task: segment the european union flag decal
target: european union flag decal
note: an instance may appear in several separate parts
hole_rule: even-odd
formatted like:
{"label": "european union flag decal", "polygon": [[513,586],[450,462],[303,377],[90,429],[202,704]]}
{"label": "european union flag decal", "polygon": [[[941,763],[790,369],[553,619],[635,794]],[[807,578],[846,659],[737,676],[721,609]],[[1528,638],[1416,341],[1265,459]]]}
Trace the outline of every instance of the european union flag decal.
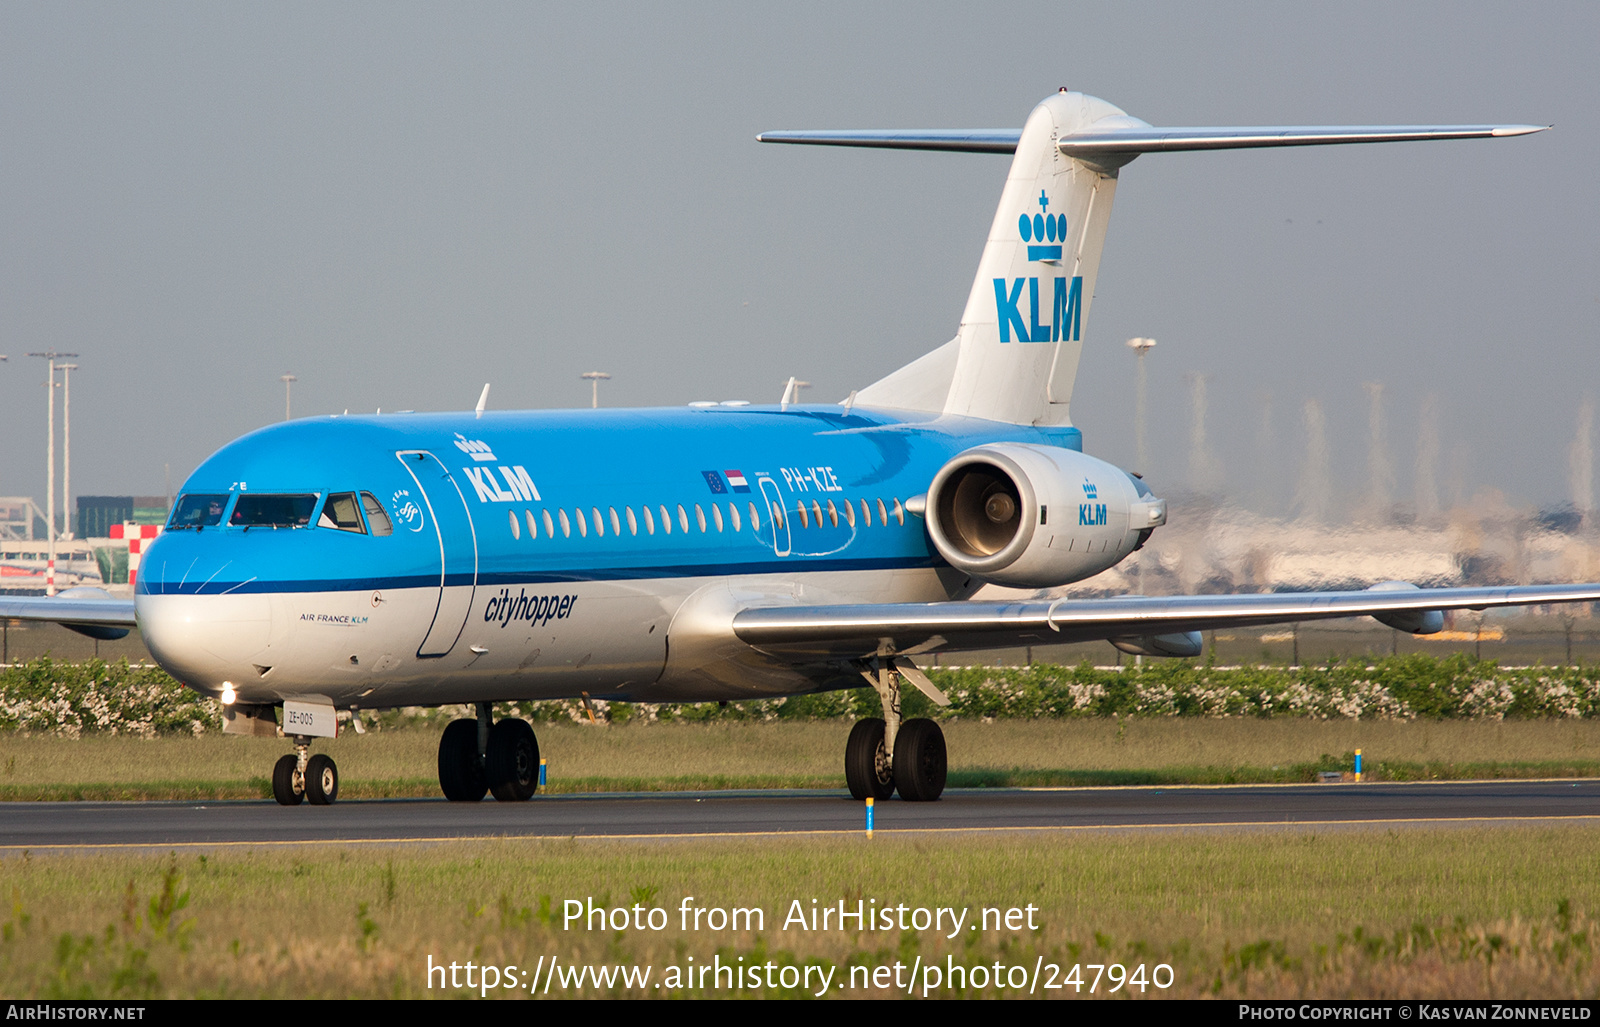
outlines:
{"label": "european union flag decal", "polygon": [[702,472],[712,494],[726,494],[728,489],[721,475],[716,470],[707,470]]}

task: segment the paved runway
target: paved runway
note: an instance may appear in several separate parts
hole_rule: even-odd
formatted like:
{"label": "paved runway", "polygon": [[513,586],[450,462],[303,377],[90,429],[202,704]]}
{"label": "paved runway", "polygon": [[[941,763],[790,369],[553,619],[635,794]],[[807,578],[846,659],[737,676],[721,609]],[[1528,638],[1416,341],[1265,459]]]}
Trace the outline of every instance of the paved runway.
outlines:
{"label": "paved runway", "polygon": [[[689,792],[685,793],[557,795],[521,804],[455,804],[440,800],[342,801],[331,807],[281,807],[271,802],[0,803],[0,856],[41,850],[107,847],[216,847],[288,844],[397,844],[477,838],[585,837],[646,838],[854,833],[863,829],[863,806],[834,791]],[[877,805],[876,826],[880,833],[1051,831],[1174,829],[1205,830],[1274,826],[1437,825],[1561,820],[1600,824],[1600,780],[1222,787],[951,790],[938,803],[914,804],[891,800]]]}

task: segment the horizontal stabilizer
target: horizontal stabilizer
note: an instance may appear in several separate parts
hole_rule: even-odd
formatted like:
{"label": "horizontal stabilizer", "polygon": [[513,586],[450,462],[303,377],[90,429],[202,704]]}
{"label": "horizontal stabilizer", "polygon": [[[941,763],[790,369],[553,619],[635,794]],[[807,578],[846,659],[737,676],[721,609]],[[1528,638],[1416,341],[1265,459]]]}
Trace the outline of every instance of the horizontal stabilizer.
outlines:
{"label": "horizontal stabilizer", "polygon": [[958,152],[1014,153],[1021,134],[1019,129],[951,130],[864,130],[842,131],[783,131],[762,133],[756,137],[760,142]]}
{"label": "horizontal stabilizer", "polygon": [[1545,130],[1546,126],[1516,125],[1465,126],[1461,125],[1409,126],[1334,126],[1171,128],[1139,127],[1078,133],[1060,138],[1057,148],[1068,157],[1092,158],[1107,155],[1133,155],[1158,152],[1461,139],[1526,135]]}
{"label": "horizontal stabilizer", "polygon": [[[1311,126],[1158,128],[1138,123],[1129,127],[1069,134],[1060,138],[1057,144],[1063,155],[1088,159],[1109,155],[1137,156],[1141,153],[1503,137],[1526,135],[1545,130],[1548,126],[1514,125]],[[1002,129],[928,130],[779,131],[759,134],[758,142],[956,152],[1014,153],[1022,130]]]}
{"label": "horizontal stabilizer", "polygon": [[759,142],[1013,155],[1010,169],[960,321],[953,353],[948,346],[859,391],[855,402],[1034,426],[1070,425],[1070,405],[1120,169],[1144,153],[1524,136],[1544,129],[1534,125],[1389,125],[1367,126],[1156,127],[1103,100],[1063,89],[1037,104],[1021,129],[930,129],[782,131],[759,134]]}

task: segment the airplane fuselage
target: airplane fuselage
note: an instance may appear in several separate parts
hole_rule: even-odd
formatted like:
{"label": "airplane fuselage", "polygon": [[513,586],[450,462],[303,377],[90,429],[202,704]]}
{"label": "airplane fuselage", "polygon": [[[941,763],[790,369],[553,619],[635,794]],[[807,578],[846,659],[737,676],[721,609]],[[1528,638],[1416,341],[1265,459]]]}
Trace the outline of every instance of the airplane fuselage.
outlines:
{"label": "airplane fuselage", "polygon": [[[718,406],[686,408],[324,417],[284,423],[245,436],[212,455],[184,484],[182,497],[213,497],[213,523],[177,523],[148,549],[137,585],[136,611],[145,642],[162,665],[193,688],[214,696],[231,686],[242,703],[299,698],[363,707],[579,696],[665,702],[772,696],[859,684],[853,668],[769,659],[732,637],[731,616],[752,605],[837,602],[931,602],[966,597],[982,584],[951,568],[931,545],[921,517],[906,508],[952,456],[978,445],[1005,441],[1080,450],[1080,433],[949,417],[910,421],[878,409]],[[1122,559],[1137,537],[1091,504],[1057,517],[1118,539],[1084,560],[1087,574]],[[1108,477],[1124,473],[1095,461]]]}

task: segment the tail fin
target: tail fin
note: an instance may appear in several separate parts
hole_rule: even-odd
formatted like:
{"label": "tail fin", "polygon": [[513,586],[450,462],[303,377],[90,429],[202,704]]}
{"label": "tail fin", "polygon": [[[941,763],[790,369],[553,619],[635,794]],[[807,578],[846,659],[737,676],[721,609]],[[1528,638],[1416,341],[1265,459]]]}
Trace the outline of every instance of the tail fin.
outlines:
{"label": "tail fin", "polygon": [[760,141],[1015,154],[955,340],[859,392],[857,403],[927,410],[1021,424],[1067,425],[1083,335],[1120,167],[1143,153],[1153,152],[1509,136],[1541,131],[1543,126],[1408,126],[1217,128],[1156,128],[1093,96],[1062,90],[1035,107],[1021,130],[927,130],[764,133]]}
{"label": "tail fin", "polygon": [[959,352],[944,412],[1014,423],[1065,424],[1081,348],[1081,332],[1093,290],[1117,182],[1117,168],[1096,165],[1062,155],[1056,142],[1107,118],[1131,122],[1119,108],[1079,93],[1058,93],[1036,106],[1024,126],[958,331]]}

